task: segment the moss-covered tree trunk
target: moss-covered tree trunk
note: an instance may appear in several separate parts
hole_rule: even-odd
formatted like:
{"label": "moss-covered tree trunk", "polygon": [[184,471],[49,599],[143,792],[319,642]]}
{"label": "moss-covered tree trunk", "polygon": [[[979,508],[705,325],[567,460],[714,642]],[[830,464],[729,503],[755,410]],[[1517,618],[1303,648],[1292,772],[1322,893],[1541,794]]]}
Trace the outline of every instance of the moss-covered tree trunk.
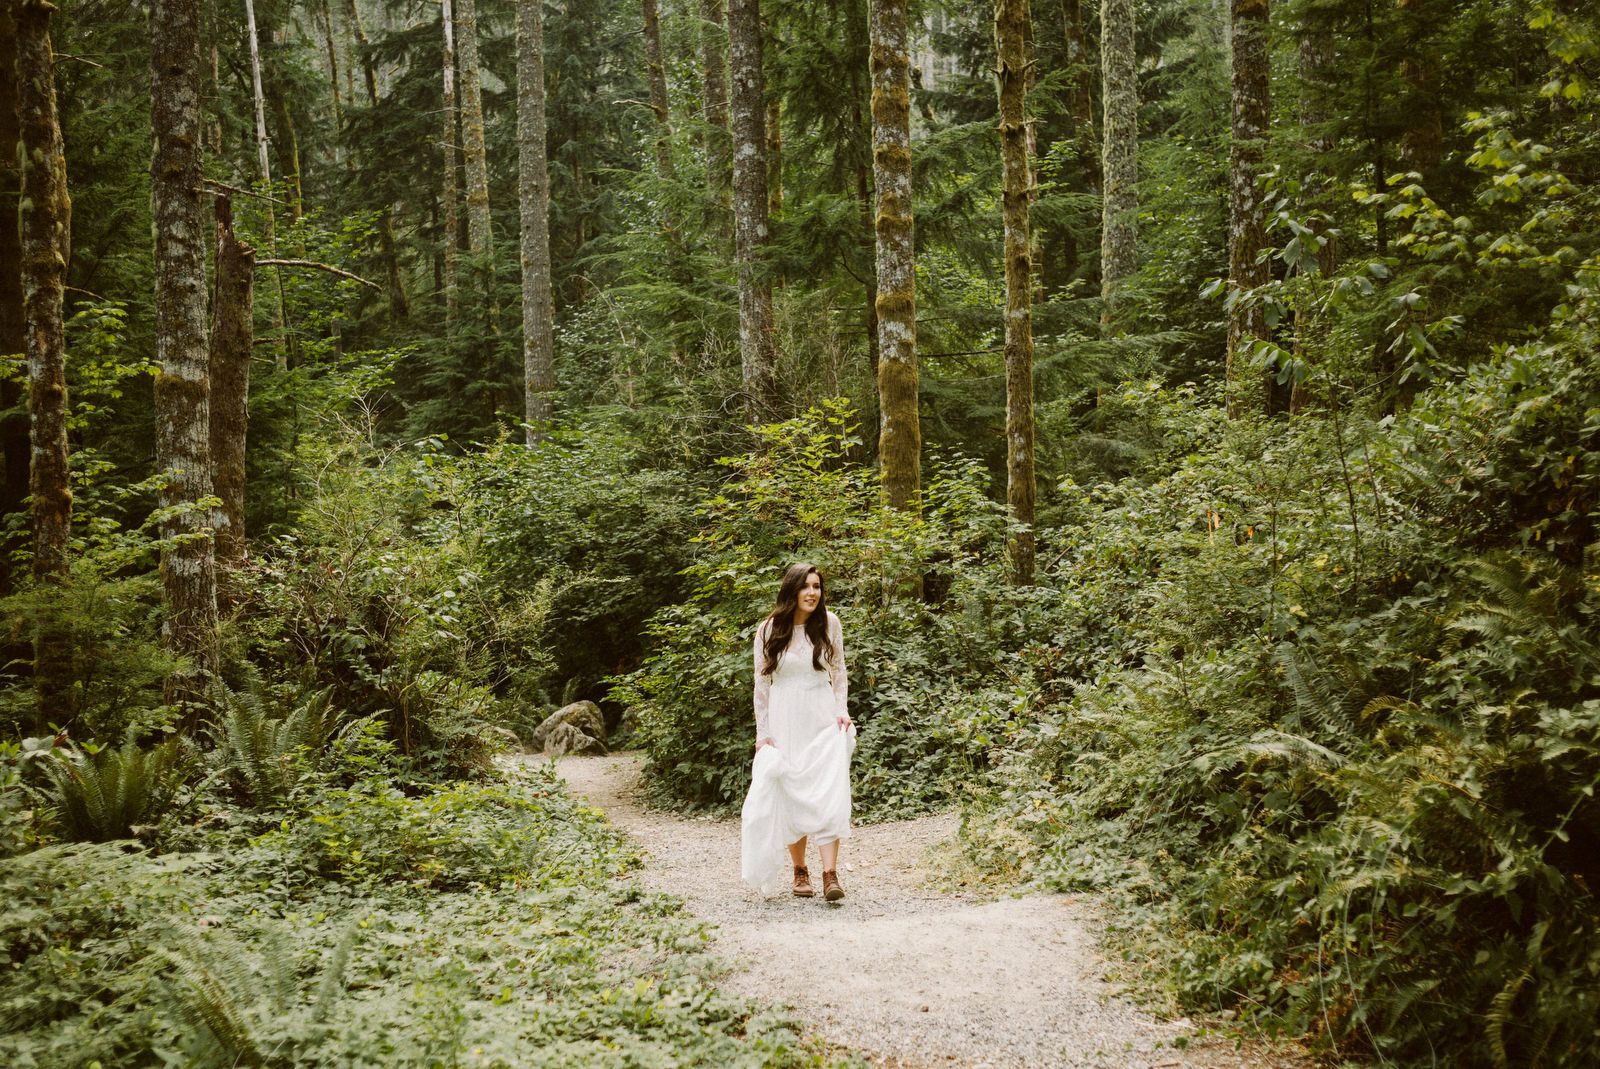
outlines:
{"label": "moss-covered tree trunk", "polygon": [[214,472],[214,489],[228,522],[215,532],[219,590],[226,591],[230,574],[243,568],[248,556],[245,519],[246,450],[248,423],[248,398],[253,339],[253,286],[255,266],[255,249],[235,236],[228,201],[219,197],[216,202],[218,240],[215,261],[215,282],[209,356],[210,400],[209,440]]}
{"label": "moss-covered tree trunk", "polygon": [[555,387],[553,360],[553,315],[548,215],[549,198],[542,12],[543,0],[517,0],[518,67],[518,119],[520,236],[525,394],[524,414],[526,443],[531,445],[545,437],[553,416],[552,398]]}
{"label": "moss-covered tree trunk", "polygon": [[752,425],[760,426],[779,414],[771,284],[765,273],[765,255],[761,247],[768,241],[767,140],[762,30],[759,0],[729,0],[728,9],[730,52],[730,103],[733,144],[733,201],[735,220],[735,249],[740,307],[740,341],[742,381],[747,417]]}
{"label": "moss-covered tree trunk", "polygon": [[[1333,115],[1329,105],[1334,89],[1335,65],[1334,36],[1326,27],[1313,24],[1302,26],[1297,55],[1300,80],[1300,120],[1302,141],[1319,159],[1334,148],[1334,140],[1328,131]],[[1312,232],[1323,241],[1317,256],[1319,274],[1325,279],[1333,276],[1338,264],[1337,240],[1317,202],[1326,193],[1328,182],[1318,175],[1310,175],[1302,185],[1303,204]],[[1315,347],[1306,343],[1318,330],[1315,312],[1303,306],[1296,309],[1295,332],[1297,355],[1305,359],[1314,359]],[[1306,385],[1298,383],[1292,387],[1289,405],[1292,413],[1303,412],[1314,403],[1313,393]]]}
{"label": "moss-covered tree trunk", "polygon": [[480,61],[475,0],[456,0],[456,32],[460,53],[461,105],[461,128],[466,184],[466,203],[469,251],[474,261],[473,281],[481,296],[487,301],[492,297],[493,263],[484,115],[482,104]]}
{"label": "moss-covered tree trunk", "polygon": [[[17,111],[16,30],[10,1],[0,2],[0,353],[22,353],[25,349],[20,237],[18,211],[21,176],[14,148],[21,140]],[[30,422],[24,401],[25,393],[22,383],[8,380],[0,384],[0,438],[4,451],[4,469],[0,476],[0,514],[9,515],[24,511],[29,490],[30,449]],[[11,551],[18,548],[22,538],[7,538],[0,542],[0,594],[12,591],[16,577],[12,574]]]}
{"label": "moss-covered tree trunk", "polygon": [[447,323],[453,323],[459,315],[459,234],[457,122],[457,106],[455,84],[455,40],[453,0],[442,0],[443,60],[443,116],[441,213],[442,217],[441,236],[444,266],[444,289]]}
{"label": "moss-covered tree trunk", "polygon": [[1034,572],[1035,475],[1033,409],[1033,344],[1031,334],[1031,266],[1029,204],[1032,188],[1025,109],[1025,89],[1028,77],[1027,41],[1031,34],[1031,16],[1028,0],[997,0],[994,23],[998,62],[997,78],[1003,172],[1004,257],[1007,295],[1005,323],[1007,498],[1014,529],[1008,538],[1007,553],[1011,581],[1018,585],[1031,584]]}
{"label": "moss-covered tree trunk", "polygon": [[210,420],[206,316],[205,237],[209,230],[202,202],[200,14],[197,0],[151,0],[152,201],[155,247],[155,344],[159,367],[155,383],[155,440],[157,469],[164,479],[159,505],[172,511],[160,531],[167,542],[161,562],[166,611],[162,634],[166,647],[186,659],[187,664],[167,679],[168,702],[201,699],[214,673],[217,612],[213,539],[206,529],[217,530],[228,521],[225,513],[198,505],[213,494],[209,431]]}
{"label": "moss-covered tree trunk", "polygon": [[879,452],[884,496],[891,507],[914,513],[920,511],[920,435],[915,283],[915,267],[907,19],[906,0],[871,0],[869,11],[873,176],[875,193],[877,374],[880,408]]}
{"label": "moss-covered tree trunk", "polygon": [[703,114],[707,124],[706,151],[708,189],[714,201],[726,205],[730,180],[731,146],[728,131],[729,124],[728,103],[729,92],[725,54],[727,32],[723,0],[700,0],[701,28],[701,50],[703,74]]}
{"label": "moss-covered tree trunk", "polygon": [[[270,142],[266,120],[266,109],[258,31],[253,0],[245,0],[246,24],[250,56],[255,140],[259,173],[263,191],[269,198],[272,194],[272,181],[269,146]],[[287,349],[283,340],[283,329],[285,321],[284,294],[281,272],[276,272],[277,300],[272,313],[272,335],[275,355],[280,369],[287,369],[288,361]],[[270,199],[264,206],[265,231],[270,255],[277,256],[275,225],[276,205]]]}
{"label": "moss-covered tree trunk", "polygon": [[1230,202],[1228,287],[1230,294],[1226,356],[1227,410],[1235,418],[1252,409],[1271,409],[1273,390],[1260,377],[1247,374],[1248,350],[1255,341],[1268,338],[1264,309],[1242,298],[1267,280],[1267,266],[1257,261],[1265,243],[1265,208],[1256,182],[1264,159],[1270,112],[1267,0],[1232,0]]}
{"label": "moss-covered tree trunk", "polygon": [[[675,168],[672,154],[670,112],[659,16],[656,0],[641,0],[648,83],[655,130],[655,151],[658,174],[664,181],[675,177]],[[670,228],[671,222],[669,217],[665,221]]]}
{"label": "moss-covered tree trunk", "polygon": [[[409,317],[409,299],[405,290],[399,260],[392,205],[385,202],[377,219],[381,255],[385,266],[386,290],[393,316],[403,321]],[[372,59],[370,43],[366,35],[355,0],[346,0],[345,14],[356,42],[362,66],[368,104],[375,111],[379,105],[376,69]]]}
{"label": "moss-covered tree trunk", "polygon": [[41,0],[17,0],[14,5],[17,36],[17,93],[20,136],[21,194],[19,204],[20,260],[28,376],[31,435],[30,495],[34,578],[45,581],[65,576],[69,570],[68,550],[72,504],[66,424],[68,413],[63,312],[65,271],[69,254],[71,210],[62,137],[57,115],[50,24],[54,6]]}
{"label": "moss-covered tree trunk", "polygon": [[1108,327],[1115,319],[1114,309],[1118,284],[1137,270],[1137,133],[1138,92],[1135,45],[1135,20],[1133,0],[1103,0],[1101,11],[1101,52],[1103,111],[1101,280],[1105,312],[1102,320]]}
{"label": "moss-covered tree trunk", "polygon": [[782,117],[782,99],[774,95],[768,102],[765,122],[768,202],[768,218],[780,217],[784,211],[783,176],[784,153],[781,121]]}

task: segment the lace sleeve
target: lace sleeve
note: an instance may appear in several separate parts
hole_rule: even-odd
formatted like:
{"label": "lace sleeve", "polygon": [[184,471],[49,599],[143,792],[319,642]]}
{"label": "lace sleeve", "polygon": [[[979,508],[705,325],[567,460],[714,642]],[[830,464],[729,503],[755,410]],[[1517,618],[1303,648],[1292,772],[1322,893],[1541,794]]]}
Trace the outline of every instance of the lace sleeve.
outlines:
{"label": "lace sleeve", "polygon": [[837,660],[833,667],[831,681],[835,702],[835,716],[848,718],[848,674],[842,632],[842,626],[838,617],[830,612],[829,617],[830,637],[837,655]]}
{"label": "lace sleeve", "polygon": [[762,671],[765,659],[763,646],[768,624],[764,621],[756,628],[753,643],[753,655],[754,677],[753,700],[756,725],[756,740],[758,744],[762,739],[770,737],[768,718],[768,706],[771,683],[771,678]]}

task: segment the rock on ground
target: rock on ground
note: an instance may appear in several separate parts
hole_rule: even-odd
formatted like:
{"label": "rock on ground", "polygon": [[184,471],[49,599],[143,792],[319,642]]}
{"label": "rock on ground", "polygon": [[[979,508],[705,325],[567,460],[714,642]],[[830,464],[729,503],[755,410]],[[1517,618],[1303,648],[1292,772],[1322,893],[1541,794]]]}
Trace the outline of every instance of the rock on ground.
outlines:
{"label": "rock on ground", "polygon": [[559,709],[544,720],[534,732],[529,744],[530,751],[551,756],[559,756],[571,753],[591,755],[604,755],[608,752],[604,742],[606,736],[603,714],[597,705],[590,701],[579,701]]}
{"label": "rock on ground", "polygon": [[[1108,966],[1097,950],[1093,899],[1050,895],[995,899],[925,889],[927,850],[954,833],[957,819],[949,814],[857,828],[841,849],[840,876],[848,896],[838,906],[787,896],[765,901],[739,879],[739,835],[737,821],[687,817],[645,808],[636,793],[641,756],[624,754],[601,758],[567,757],[558,766],[572,793],[584,795],[637,840],[647,860],[642,877],[651,888],[683,896],[692,912],[717,928],[717,949],[731,967],[720,983],[728,991],[771,1003],[787,1003],[821,1038],[884,1066],[977,1069],[1219,1067],[1246,1069],[1303,1069],[1312,1063],[1297,1052],[1196,1037],[1189,1021],[1161,1021],[1122,997],[1102,976]],[[808,863],[820,888],[820,868],[812,846]]]}

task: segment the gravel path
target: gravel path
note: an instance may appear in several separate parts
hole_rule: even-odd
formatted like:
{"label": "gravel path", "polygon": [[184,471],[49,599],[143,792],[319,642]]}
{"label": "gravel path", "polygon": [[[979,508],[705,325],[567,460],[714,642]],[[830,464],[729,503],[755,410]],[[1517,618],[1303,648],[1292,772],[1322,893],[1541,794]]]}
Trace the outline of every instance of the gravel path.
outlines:
{"label": "gravel path", "polygon": [[1080,898],[1041,895],[988,901],[975,895],[938,893],[923,887],[928,849],[955,832],[953,814],[857,828],[841,850],[840,877],[848,895],[838,906],[823,903],[814,847],[809,862],[819,897],[762,899],[739,880],[739,835],[736,821],[692,818],[645,808],[636,796],[640,755],[567,757],[558,766],[571,792],[585,796],[638,841],[647,861],[642,877],[651,888],[683,896],[692,912],[717,928],[718,950],[732,965],[724,989],[769,1003],[786,1003],[826,1041],[864,1054],[873,1064],[904,1069],[1032,1069],[1038,1067],[1303,1069],[1311,1063],[1291,1053],[1209,1039],[1178,1048],[1172,1043],[1193,1030],[1188,1021],[1160,1021],[1122,998],[1101,977],[1106,965],[1096,949],[1091,904]]}

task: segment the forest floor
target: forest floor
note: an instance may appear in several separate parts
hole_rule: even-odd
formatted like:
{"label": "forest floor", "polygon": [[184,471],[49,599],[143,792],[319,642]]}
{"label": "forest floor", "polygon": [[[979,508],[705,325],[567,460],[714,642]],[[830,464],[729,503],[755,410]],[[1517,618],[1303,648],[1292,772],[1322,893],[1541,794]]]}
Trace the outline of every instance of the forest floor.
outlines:
{"label": "forest floor", "polygon": [[823,903],[814,846],[809,862],[818,897],[763,899],[740,881],[739,828],[735,820],[685,816],[646,807],[637,792],[642,755],[620,754],[607,757],[566,757],[557,766],[569,787],[636,839],[646,864],[638,877],[652,889],[682,896],[693,914],[716,929],[716,950],[729,966],[719,982],[725,991],[771,1004],[787,1004],[819,1041],[891,1069],[1032,1069],[1036,1067],[1303,1069],[1312,1063],[1293,1050],[1235,1042],[1186,1020],[1162,1021],[1125,998],[1103,976],[1111,965],[1098,951],[1095,902],[1082,896],[1037,895],[999,898],[931,889],[930,850],[956,832],[956,816],[948,814],[856,827],[841,851],[840,875],[847,897],[839,904]]}

